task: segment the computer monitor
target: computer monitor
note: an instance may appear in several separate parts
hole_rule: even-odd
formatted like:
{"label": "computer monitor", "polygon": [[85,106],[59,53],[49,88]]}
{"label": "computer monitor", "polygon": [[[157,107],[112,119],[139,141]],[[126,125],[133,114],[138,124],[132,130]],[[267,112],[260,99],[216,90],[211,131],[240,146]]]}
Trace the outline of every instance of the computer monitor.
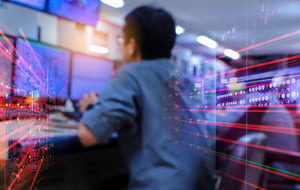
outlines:
{"label": "computer monitor", "polygon": [[71,100],[78,100],[82,98],[83,94],[87,94],[93,91],[97,92],[97,93],[101,94],[109,80],[113,70],[113,61],[103,59],[95,57],[84,55],[78,54],[74,54],[73,58],[71,88]]}
{"label": "computer monitor", "polygon": [[13,42],[14,40],[12,38],[6,37],[10,44],[2,37],[0,37],[0,81],[0,97],[7,97],[10,93],[11,86],[12,72],[12,66],[13,48]]}
{"label": "computer monitor", "polygon": [[32,8],[43,11],[44,9],[45,11],[46,4],[46,0],[9,0],[7,1],[19,4]]}
{"label": "computer monitor", "polygon": [[68,96],[69,76],[70,70],[70,51],[66,50],[56,47],[32,41],[27,42],[20,39],[18,39],[16,43],[17,55],[16,59],[15,82],[15,87],[14,94],[21,96],[32,96],[37,97],[41,96],[48,97],[53,97],[61,99],[66,99]]}
{"label": "computer monitor", "polygon": [[52,0],[48,1],[48,12],[55,15],[68,19],[73,20],[80,23],[94,26],[96,25],[99,17],[99,12],[101,4],[101,1],[97,0]]}

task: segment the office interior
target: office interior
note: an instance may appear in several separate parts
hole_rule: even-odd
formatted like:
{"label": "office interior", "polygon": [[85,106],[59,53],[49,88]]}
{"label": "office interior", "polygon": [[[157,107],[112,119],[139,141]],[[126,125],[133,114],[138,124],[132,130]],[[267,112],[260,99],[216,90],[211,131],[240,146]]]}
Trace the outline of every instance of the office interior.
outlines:
{"label": "office interior", "polygon": [[[211,170],[215,172],[215,188],[219,190],[265,189],[278,190],[293,190],[300,189],[300,151],[299,147],[300,123],[300,43],[300,0],[279,1],[275,0],[246,1],[222,0],[205,1],[193,0],[182,1],[134,0],[71,0],[0,0],[0,189],[119,189],[126,188],[128,181],[128,172],[119,153],[118,134],[114,133],[109,144],[84,149],[78,140],[78,125],[82,114],[79,110],[79,102],[83,95],[94,91],[101,95],[113,74],[122,64],[122,56],[119,40],[122,36],[123,17],[138,5],[149,4],[162,7],[171,12],[176,21],[176,44],[172,51],[172,59],[183,79],[188,79],[192,82],[184,85],[189,88],[179,96],[185,96],[197,103],[190,106],[180,108],[181,112],[200,113],[205,116],[200,118],[189,118],[189,114],[179,117],[175,132],[186,135],[179,144],[189,151],[198,151],[213,156],[213,166]],[[206,151],[196,143],[206,139],[214,142],[214,148]],[[197,133],[197,128],[207,127],[212,133],[204,135]],[[178,82],[184,84],[185,80]]]}

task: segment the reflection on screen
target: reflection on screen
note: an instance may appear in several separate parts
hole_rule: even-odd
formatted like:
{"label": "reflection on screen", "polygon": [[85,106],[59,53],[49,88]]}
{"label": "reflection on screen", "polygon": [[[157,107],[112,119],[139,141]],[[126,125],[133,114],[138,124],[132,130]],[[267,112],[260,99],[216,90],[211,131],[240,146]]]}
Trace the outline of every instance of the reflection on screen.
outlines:
{"label": "reflection on screen", "polygon": [[46,0],[10,0],[8,1],[17,3],[34,8],[40,10],[44,10],[46,5]]}
{"label": "reflection on screen", "polygon": [[113,62],[107,60],[76,54],[73,58],[73,62],[71,90],[71,99],[77,100],[82,98],[82,94],[87,94],[93,91],[97,92],[101,94],[109,79],[113,69]]}
{"label": "reflection on screen", "polygon": [[[0,97],[4,97],[9,95],[10,91],[11,83],[12,65],[10,60],[11,60],[12,55],[13,51],[11,46],[2,38],[0,38],[0,80]],[[13,43],[11,39],[7,39],[11,42],[12,45]]]}
{"label": "reflection on screen", "polygon": [[16,95],[25,96],[32,96],[36,97],[43,96],[49,96],[64,99],[68,96],[68,82],[69,78],[70,56],[70,52],[59,48],[54,47],[39,43],[33,42],[28,43],[17,39],[17,60],[15,76],[15,83],[16,87],[15,92]]}
{"label": "reflection on screen", "polygon": [[91,25],[96,25],[99,15],[99,11],[101,3],[99,0],[50,0],[48,6],[48,12],[62,17],[76,21],[80,23]]}

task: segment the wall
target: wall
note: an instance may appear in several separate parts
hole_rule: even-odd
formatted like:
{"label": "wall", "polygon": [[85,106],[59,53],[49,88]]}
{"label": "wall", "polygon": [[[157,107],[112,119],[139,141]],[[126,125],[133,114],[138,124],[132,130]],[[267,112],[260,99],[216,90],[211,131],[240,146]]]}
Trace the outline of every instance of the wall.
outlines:
{"label": "wall", "polygon": [[56,45],[57,45],[58,41],[57,36],[58,24],[58,20],[56,16],[45,14],[41,12],[37,12],[37,25],[41,28],[40,35],[41,41],[49,44]]}
{"label": "wall", "polygon": [[16,5],[9,3],[3,3],[3,5],[0,9],[0,27],[4,32],[6,34],[15,35],[20,36],[20,29],[22,29],[28,39],[29,38],[35,40],[37,40],[38,35],[38,31],[37,16],[36,12],[31,9]]}
{"label": "wall", "polygon": [[94,44],[95,41],[99,42],[99,35],[95,35],[95,32],[102,33],[107,36],[104,43],[108,46],[109,52],[105,55],[97,54],[112,60],[121,58],[120,48],[117,42],[117,37],[121,32],[121,28],[118,26],[102,20],[98,22],[97,26],[93,27],[79,24],[75,22],[59,18],[55,16],[51,15],[15,4],[3,2],[3,5],[0,9],[0,28],[7,34],[20,36],[20,27],[23,30],[27,38],[34,40],[38,40],[38,31],[40,27],[40,41],[45,43],[59,46],[78,52],[92,54],[89,50],[90,45]]}
{"label": "wall", "polygon": [[108,58],[122,59],[121,58],[121,51],[120,47],[117,42],[118,36],[122,34],[122,30],[121,27],[120,27],[104,21],[99,21],[96,27],[97,32],[98,31],[103,32],[109,34],[108,39],[109,48],[110,50],[108,54]]}

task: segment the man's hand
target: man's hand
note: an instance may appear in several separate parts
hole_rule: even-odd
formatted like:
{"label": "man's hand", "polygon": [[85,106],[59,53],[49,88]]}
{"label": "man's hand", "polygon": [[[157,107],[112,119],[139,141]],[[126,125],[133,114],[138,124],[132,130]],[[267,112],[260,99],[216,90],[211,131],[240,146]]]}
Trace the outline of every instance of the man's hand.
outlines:
{"label": "man's hand", "polygon": [[93,104],[95,104],[98,100],[99,96],[94,92],[89,93],[91,94],[84,94],[82,99],[79,101],[80,107],[80,111],[83,112],[87,109],[88,105]]}
{"label": "man's hand", "polygon": [[79,127],[79,131],[78,135],[81,143],[84,147],[88,147],[98,144],[98,142],[94,135],[91,132],[87,127],[82,124],[80,124]]}

